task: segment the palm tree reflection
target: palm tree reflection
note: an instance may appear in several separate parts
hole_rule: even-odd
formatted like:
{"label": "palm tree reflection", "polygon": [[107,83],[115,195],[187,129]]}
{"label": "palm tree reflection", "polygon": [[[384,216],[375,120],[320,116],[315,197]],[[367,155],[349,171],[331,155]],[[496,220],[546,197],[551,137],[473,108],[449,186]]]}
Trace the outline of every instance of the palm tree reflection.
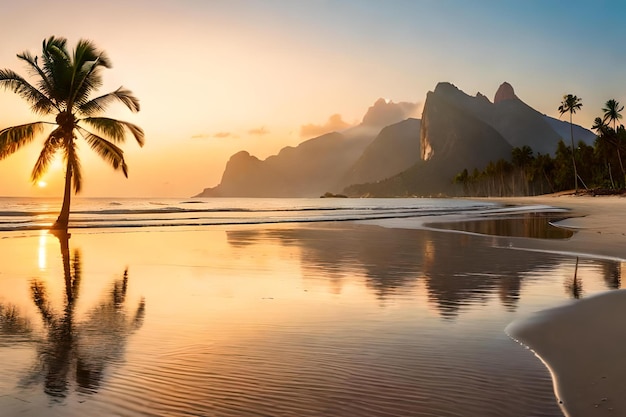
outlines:
{"label": "palm tree reflection", "polygon": [[79,321],[75,312],[82,277],[80,252],[76,249],[70,257],[69,236],[66,232],[60,231],[55,233],[60,242],[65,282],[65,299],[63,311],[55,311],[49,300],[45,283],[36,279],[31,282],[31,296],[41,315],[45,330],[45,336],[38,353],[38,360],[33,373],[26,379],[26,385],[37,383],[43,379],[44,391],[49,395],[56,398],[64,398],[70,389],[73,373],[77,392],[95,393],[101,382],[105,366],[123,356],[124,346],[128,336],[141,327],[145,311],[145,300],[141,300],[133,314],[129,316],[126,311],[125,304],[128,282],[128,270],[125,271],[122,278],[115,281],[107,295]]}
{"label": "palm tree reflection", "polygon": [[566,293],[575,299],[580,299],[583,294],[583,286],[582,282],[578,276],[579,259],[577,256],[576,260],[574,273],[572,278],[566,279],[565,284]]}

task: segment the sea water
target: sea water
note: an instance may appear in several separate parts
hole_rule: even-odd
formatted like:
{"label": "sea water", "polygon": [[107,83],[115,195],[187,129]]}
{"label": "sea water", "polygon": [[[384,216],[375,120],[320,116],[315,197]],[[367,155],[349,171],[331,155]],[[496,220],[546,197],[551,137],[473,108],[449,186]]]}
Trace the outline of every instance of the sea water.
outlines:
{"label": "sea water", "polygon": [[[482,210],[499,207],[495,204],[457,199],[435,199],[417,198],[395,199],[353,199],[333,198],[297,199],[275,198],[268,199],[250,198],[165,199],[151,198],[136,199],[122,198],[93,198],[83,199],[77,198],[72,203],[70,228],[100,228],[166,226],[197,226],[302,222],[339,221],[423,216]],[[54,221],[60,209],[61,201],[41,198],[0,198],[0,231],[21,230],[39,230],[48,228]]]}

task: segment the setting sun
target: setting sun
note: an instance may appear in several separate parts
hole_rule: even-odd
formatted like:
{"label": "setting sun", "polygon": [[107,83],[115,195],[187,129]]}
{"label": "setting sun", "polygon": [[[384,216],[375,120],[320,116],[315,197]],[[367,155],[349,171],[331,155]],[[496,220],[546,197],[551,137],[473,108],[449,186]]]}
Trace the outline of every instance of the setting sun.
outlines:
{"label": "setting sun", "polygon": [[45,188],[47,186],[47,182],[43,181],[38,181],[37,184],[38,187],[41,188]]}

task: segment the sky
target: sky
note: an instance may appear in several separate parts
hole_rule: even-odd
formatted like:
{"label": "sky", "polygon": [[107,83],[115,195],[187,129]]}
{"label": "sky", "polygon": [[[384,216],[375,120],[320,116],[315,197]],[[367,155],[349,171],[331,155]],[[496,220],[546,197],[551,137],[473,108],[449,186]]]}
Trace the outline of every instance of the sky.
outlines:
{"label": "sky", "polygon": [[[608,98],[626,103],[626,55],[624,51],[626,1],[498,0],[234,0],[152,0],[66,1],[23,0],[2,5],[3,23],[0,27],[0,66],[28,75],[16,54],[27,50],[40,55],[42,41],[52,35],[66,37],[71,48],[81,38],[92,40],[109,55],[114,67],[103,72],[104,84],[99,93],[111,92],[123,84],[141,100],[141,111],[135,115],[121,105],[110,107],[106,115],[140,125],[146,131],[146,144],[142,149],[130,138],[123,146],[129,169],[128,179],[105,164],[83,142],[80,147],[84,183],[82,197],[189,197],[218,184],[229,157],[242,149],[262,159],[317,135],[359,123],[370,106],[378,99],[423,104],[427,93],[444,80],[471,94],[481,93],[492,99],[499,85],[506,80],[513,86],[518,97],[540,112],[559,118],[557,109],[564,94],[573,93],[582,99],[583,107],[574,117],[574,122],[589,128]],[[62,164],[54,164],[44,178],[45,188],[31,183],[30,173],[43,143],[43,136],[0,163],[0,196],[62,196],[63,174]],[[28,105],[10,91],[0,90],[0,128],[43,119],[31,113]]]}

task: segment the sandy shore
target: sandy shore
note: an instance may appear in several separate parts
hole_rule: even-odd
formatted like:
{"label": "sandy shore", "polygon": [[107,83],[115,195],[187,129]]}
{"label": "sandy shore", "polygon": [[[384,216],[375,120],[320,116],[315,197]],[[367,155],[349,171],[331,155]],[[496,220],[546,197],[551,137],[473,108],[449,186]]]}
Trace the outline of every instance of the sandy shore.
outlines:
{"label": "sandy shore", "polygon": [[[556,397],[565,415],[570,417],[611,415],[626,416],[626,398],[623,394],[626,387],[626,325],[622,319],[626,314],[626,290],[609,292],[574,302],[565,306],[540,312],[511,324],[506,330],[510,336],[536,353],[549,369],[553,377]],[[538,206],[550,206],[569,210],[568,218],[554,224],[577,231],[572,238],[565,240],[507,238],[509,247],[524,250],[561,253],[584,257],[602,257],[622,262],[626,261],[626,198],[615,196],[598,197],[565,195],[550,195],[546,196],[509,198],[486,198],[477,200],[503,203],[509,205]],[[377,223],[389,227],[424,227],[430,219],[392,219]],[[454,221],[460,220],[453,216],[443,220]]]}
{"label": "sandy shore", "polygon": [[626,260],[626,198],[620,197],[593,197],[585,196],[579,197],[567,195],[563,196],[546,196],[519,198],[493,198],[486,201],[496,201],[509,204],[532,205],[538,204],[564,208],[571,211],[572,217],[557,223],[560,226],[570,228],[578,232],[566,242],[537,242],[536,248],[549,250],[553,249],[566,251],[572,253],[589,254],[609,257]]}
{"label": "sandy shore", "polygon": [[[530,348],[544,361],[553,374],[556,394],[566,415],[571,417],[584,416],[626,416],[626,398],[623,394],[626,387],[626,325],[622,319],[626,314],[626,290],[609,292],[578,301],[565,306],[538,313],[530,318],[510,325],[507,331],[511,336]],[[513,204],[545,204],[570,209],[576,217],[561,221],[559,225],[576,229],[577,233],[567,242],[563,242],[562,251],[588,253],[622,259],[626,259],[626,198],[616,197],[601,197],[549,196],[515,199],[502,199],[501,201]]]}

